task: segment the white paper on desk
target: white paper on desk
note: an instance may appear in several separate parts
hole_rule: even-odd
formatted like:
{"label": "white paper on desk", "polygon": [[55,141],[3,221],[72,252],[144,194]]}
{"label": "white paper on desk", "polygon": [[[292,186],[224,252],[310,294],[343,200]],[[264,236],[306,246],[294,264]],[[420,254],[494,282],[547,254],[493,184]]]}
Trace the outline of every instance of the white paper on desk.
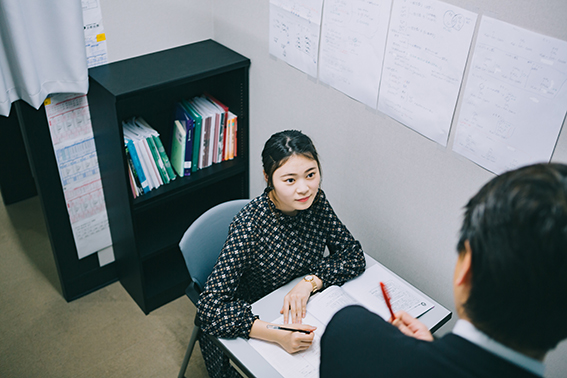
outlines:
{"label": "white paper on desk", "polygon": [[446,146],[453,116],[474,31],[477,15],[471,12],[437,0],[394,0],[378,100],[378,110],[441,145]]}
{"label": "white paper on desk", "polygon": [[376,108],[382,66],[392,0],[353,0],[346,2],[342,0],[326,0],[323,12],[323,18],[319,64],[319,80],[374,109]]}
{"label": "white paper on desk", "polygon": [[545,36],[484,16],[481,22],[463,97],[463,103],[460,110],[453,150],[484,168],[497,174],[529,164],[549,161],[552,154],[567,111],[567,42]]}
{"label": "white paper on desk", "polygon": [[317,73],[320,28],[323,0],[270,0],[269,50],[270,54],[315,78]]}
{"label": "white paper on desk", "polygon": [[[320,340],[326,326],[310,314],[308,312],[302,323],[311,325],[317,327],[311,347],[305,351],[293,354],[289,354],[277,344],[255,339],[248,339],[249,344],[261,354],[283,377],[298,378],[315,378],[319,377],[320,354]],[[271,322],[275,324],[283,324],[283,315]]]}
{"label": "white paper on desk", "polygon": [[45,109],[69,217],[79,259],[104,249],[112,244],[97,156],[90,118],[90,114],[86,95],[76,94],[55,94],[45,100]]}
{"label": "white paper on desk", "polygon": [[[385,319],[389,319],[390,315],[383,299],[379,283],[384,281],[389,291],[394,311],[403,310],[417,317],[434,307],[429,301],[377,263],[370,267],[360,276],[346,283],[342,287],[332,286],[319,293],[315,294],[309,301],[307,307],[307,315],[301,323],[317,326],[313,343],[307,351],[291,355],[276,344],[254,339],[248,339],[249,344],[255,349],[284,377],[296,378],[294,377],[319,377],[320,348],[320,340],[328,323],[336,312],[349,305],[356,304],[362,305],[371,311],[376,313]],[[279,316],[271,322],[277,324],[283,324],[283,316]]]}
{"label": "white paper on desk", "polygon": [[391,304],[394,312],[402,310],[417,318],[433,308],[433,304],[426,298],[421,295],[410,286],[395,276],[382,266],[377,263],[368,268],[364,274],[344,284],[342,289],[361,304],[369,310],[376,313],[386,320],[390,319],[390,315],[381,291],[380,282],[383,282],[387,288],[391,298]]}

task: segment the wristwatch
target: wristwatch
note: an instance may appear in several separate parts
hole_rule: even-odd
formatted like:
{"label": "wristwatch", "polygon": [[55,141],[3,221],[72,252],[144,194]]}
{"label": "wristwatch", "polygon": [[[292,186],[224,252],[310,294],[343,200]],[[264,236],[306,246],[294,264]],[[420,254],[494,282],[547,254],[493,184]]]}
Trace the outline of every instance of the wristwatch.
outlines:
{"label": "wristwatch", "polygon": [[314,276],[310,275],[308,275],[304,277],[303,280],[307,282],[310,282],[312,286],[312,294],[316,292],[318,288],[317,285],[317,284],[314,279]]}

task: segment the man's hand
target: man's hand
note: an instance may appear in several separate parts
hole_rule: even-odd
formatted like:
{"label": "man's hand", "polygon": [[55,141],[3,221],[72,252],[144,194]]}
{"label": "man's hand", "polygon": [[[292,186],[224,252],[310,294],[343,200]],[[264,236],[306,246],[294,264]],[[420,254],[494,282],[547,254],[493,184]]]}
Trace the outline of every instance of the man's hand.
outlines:
{"label": "man's hand", "polygon": [[433,337],[431,333],[425,325],[421,322],[404,311],[400,311],[395,314],[396,318],[392,323],[395,326],[403,333],[414,338],[427,341],[433,341]]}

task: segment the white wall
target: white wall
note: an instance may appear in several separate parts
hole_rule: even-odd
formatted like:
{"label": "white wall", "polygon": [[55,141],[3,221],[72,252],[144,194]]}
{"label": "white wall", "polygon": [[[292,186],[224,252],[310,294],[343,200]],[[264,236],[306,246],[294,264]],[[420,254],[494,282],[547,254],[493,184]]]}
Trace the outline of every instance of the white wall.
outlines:
{"label": "white wall", "polygon": [[188,0],[170,0],[148,1],[126,0],[100,0],[103,20],[103,24],[107,40],[109,62],[121,60],[199,41],[213,38],[213,17],[211,1]]}
{"label": "white wall", "polygon": [[[321,156],[323,168],[323,187],[338,215],[362,244],[365,251],[453,311],[451,281],[456,255],[455,248],[463,207],[469,198],[494,175],[452,152],[453,132],[446,149],[376,111],[372,111],[341,93],[309,78],[303,73],[268,55],[269,1],[246,0],[230,1],[167,0],[158,3],[102,0],[103,20],[107,32],[109,59],[113,61],[204,39],[212,38],[251,59],[250,92],[251,196],[261,194],[264,187],[260,157],[264,142],[274,132],[290,128],[300,129],[313,138]],[[534,1],[530,0],[446,0],[448,2],[480,14],[485,14],[530,30],[567,41],[567,2],[563,0]],[[564,377],[567,370],[567,342],[563,342],[560,347],[548,357],[548,377]],[[567,128],[563,127],[552,161],[567,162]],[[454,319],[439,332],[449,332],[453,325]]]}

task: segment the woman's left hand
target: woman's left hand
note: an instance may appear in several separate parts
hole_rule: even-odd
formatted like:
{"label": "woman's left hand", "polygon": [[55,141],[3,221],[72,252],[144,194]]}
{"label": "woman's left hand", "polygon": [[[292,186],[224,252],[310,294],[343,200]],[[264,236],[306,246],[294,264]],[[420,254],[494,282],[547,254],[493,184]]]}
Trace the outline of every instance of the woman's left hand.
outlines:
{"label": "woman's left hand", "polygon": [[283,306],[280,312],[283,316],[285,325],[290,319],[292,324],[301,324],[302,320],[306,315],[306,305],[313,288],[312,284],[302,279],[284,298]]}

